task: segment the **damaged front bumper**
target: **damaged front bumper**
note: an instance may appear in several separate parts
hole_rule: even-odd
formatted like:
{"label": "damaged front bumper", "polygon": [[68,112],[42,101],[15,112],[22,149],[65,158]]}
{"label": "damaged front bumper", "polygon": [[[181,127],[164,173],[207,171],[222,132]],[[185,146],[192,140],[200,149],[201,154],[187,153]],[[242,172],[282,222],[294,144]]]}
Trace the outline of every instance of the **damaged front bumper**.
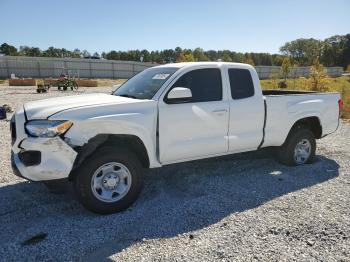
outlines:
{"label": "damaged front bumper", "polygon": [[33,181],[44,181],[62,179],[68,178],[73,166],[77,153],[59,136],[51,138],[28,137],[24,130],[25,120],[24,110],[21,110],[15,114],[13,122],[16,122],[11,126],[17,131],[11,133],[16,135],[13,138],[13,143],[11,157],[12,166],[15,174],[26,179]]}

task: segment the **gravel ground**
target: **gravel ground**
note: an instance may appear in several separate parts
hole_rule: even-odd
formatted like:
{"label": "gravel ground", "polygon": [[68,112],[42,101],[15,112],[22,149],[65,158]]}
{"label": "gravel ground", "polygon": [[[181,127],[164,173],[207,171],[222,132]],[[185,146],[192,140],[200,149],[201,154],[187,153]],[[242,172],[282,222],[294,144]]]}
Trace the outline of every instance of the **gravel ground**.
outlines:
{"label": "gravel ground", "polygon": [[[60,195],[50,194],[41,183],[30,183],[15,177],[10,168],[10,147],[9,122],[0,121],[0,173],[0,233],[0,256],[2,261],[109,261],[245,261],[350,261],[350,138],[350,125],[343,123],[337,132],[319,141],[316,160],[314,164],[290,168],[278,164],[267,151],[229,156],[174,165],[148,171],[145,176],[145,185],[138,202],[126,211],[118,214],[101,216],[90,213],[81,207],[70,191]],[[51,96],[73,94],[53,92],[45,95],[37,95],[32,88],[16,88],[0,87],[0,104],[8,103],[15,108],[24,102]],[[109,92],[110,88],[88,88],[85,92],[101,91]]]}

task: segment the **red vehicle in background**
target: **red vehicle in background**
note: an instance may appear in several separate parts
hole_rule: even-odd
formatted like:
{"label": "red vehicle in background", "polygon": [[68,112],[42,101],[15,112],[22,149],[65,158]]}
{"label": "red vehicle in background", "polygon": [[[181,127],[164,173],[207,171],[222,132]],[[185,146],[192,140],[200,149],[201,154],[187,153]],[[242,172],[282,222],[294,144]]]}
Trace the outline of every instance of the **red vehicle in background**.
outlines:
{"label": "red vehicle in background", "polygon": [[78,85],[74,78],[71,78],[67,76],[68,75],[62,73],[57,81],[57,84],[58,90],[62,90],[65,91],[69,88],[73,91],[78,89]]}

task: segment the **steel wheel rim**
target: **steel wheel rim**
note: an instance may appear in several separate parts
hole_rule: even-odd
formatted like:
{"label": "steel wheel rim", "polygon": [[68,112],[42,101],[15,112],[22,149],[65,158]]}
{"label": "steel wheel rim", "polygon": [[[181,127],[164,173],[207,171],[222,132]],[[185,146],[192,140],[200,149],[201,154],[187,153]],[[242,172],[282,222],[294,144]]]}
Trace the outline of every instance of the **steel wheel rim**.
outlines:
{"label": "steel wheel rim", "polygon": [[310,141],[306,139],[302,139],[295,147],[294,154],[294,159],[296,163],[296,164],[300,165],[306,163],[309,158],[311,154],[311,149],[312,149]]}
{"label": "steel wheel rim", "polygon": [[132,181],[132,177],[130,172],[128,168],[124,165],[118,162],[109,162],[99,167],[94,173],[91,180],[91,189],[95,197],[100,201],[109,203],[116,202],[123,198],[129,191],[131,186]]}

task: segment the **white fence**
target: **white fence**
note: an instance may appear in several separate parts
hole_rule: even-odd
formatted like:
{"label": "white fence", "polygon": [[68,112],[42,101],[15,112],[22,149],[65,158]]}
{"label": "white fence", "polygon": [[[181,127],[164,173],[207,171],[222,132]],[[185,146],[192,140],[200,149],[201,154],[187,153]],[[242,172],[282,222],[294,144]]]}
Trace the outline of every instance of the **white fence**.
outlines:
{"label": "white fence", "polygon": [[31,57],[10,56],[2,56],[0,59],[0,78],[8,78],[12,73],[19,77],[33,77],[38,78],[57,77],[62,73],[76,74],[83,78],[129,78],[149,67],[155,66],[153,64],[128,61],[101,60],[91,59],[61,58]]}
{"label": "white fence", "polygon": [[[129,78],[147,68],[154,66],[156,64],[127,61],[103,60],[87,59],[65,58],[26,57],[18,56],[0,56],[0,78],[9,78],[12,73],[19,77],[33,77],[38,78],[57,77],[63,72],[78,75],[83,78]],[[276,77],[280,74],[280,66],[255,66],[256,69],[261,79]],[[291,76],[296,77],[302,76],[307,77],[310,71],[308,67],[297,67],[291,71]],[[327,74],[333,77],[340,76],[343,72],[343,67],[329,67],[327,70]]]}

